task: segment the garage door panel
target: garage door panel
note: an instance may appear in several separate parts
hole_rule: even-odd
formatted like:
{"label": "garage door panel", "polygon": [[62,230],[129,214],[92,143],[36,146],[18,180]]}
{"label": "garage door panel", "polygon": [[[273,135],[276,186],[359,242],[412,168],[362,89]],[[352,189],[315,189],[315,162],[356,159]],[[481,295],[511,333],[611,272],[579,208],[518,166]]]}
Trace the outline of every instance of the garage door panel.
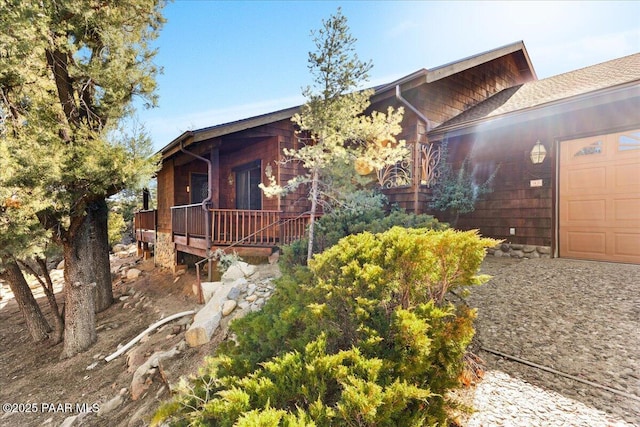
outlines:
{"label": "garage door panel", "polygon": [[606,234],[603,230],[599,232],[569,231],[566,233],[567,241],[567,250],[572,253],[581,253],[602,254],[606,254]]}
{"label": "garage door panel", "polygon": [[597,168],[591,168],[575,169],[568,172],[567,177],[566,189],[570,191],[572,195],[581,194],[592,194],[599,190],[605,190],[607,187],[607,180],[606,167],[599,167]]}
{"label": "garage door panel", "polygon": [[614,213],[616,221],[631,221],[630,227],[640,227],[640,199],[628,198],[630,199],[614,199]]}
{"label": "garage door panel", "polygon": [[611,261],[640,263],[640,130],[623,132],[560,142],[559,176],[559,246],[560,256],[565,257]]}
{"label": "garage door panel", "polygon": [[602,199],[597,200],[575,200],[567,202],[567,221],[604,221],[606,217],[606,200]]}
{"label": "garage door panel", "polygon": [[620,191],[634,191],[636,192],[640,190],[640,166],[636,163],[622,164],[619,162],[611,165],[614,171],[614,184],[616,189]]}
{"label": "garage door panel", "polygon": [[561,237],[564,241],[562,252],[562,256],[572,258],[576,258],[609,261],[612,261],[612,254],[615,254],[615,261],[624,262],[632,262],[636,263],[640,256],[640,233],[629,233],[625,230],[620,230],[619,232],[607,230],[596,230],[588,232],[577,230],[563,232]]}
{"label": "garage door panel", "polygon": [[614,233],[614,237],[615,251],[617,254],[636,257],[640,257],[640,233],[637,234],[625,232],[620,233]]}

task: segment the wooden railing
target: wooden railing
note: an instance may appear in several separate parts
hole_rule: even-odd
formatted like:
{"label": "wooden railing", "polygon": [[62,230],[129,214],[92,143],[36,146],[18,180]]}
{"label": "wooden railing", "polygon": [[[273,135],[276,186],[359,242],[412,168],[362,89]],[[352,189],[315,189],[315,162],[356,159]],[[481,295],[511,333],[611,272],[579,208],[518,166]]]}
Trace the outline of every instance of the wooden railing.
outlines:
{"label": "wooden railing", "polygon": [[289,244],[305,236],[306,230],[311,216],[307,214],[301,215],[286,214],[281,216],[280,241],[283,244]]}
{"label": "wooden railing", "polygon": [[156,227],[156,210],[143,210],[134,213],[134,230],[151,230],[155,231]]}
{"label": "wooden railing", "polygon": [[194,204],[190,205],[187,205],[171,207],[172,229],[174,234],[177,234],[196,237],[205,237],[206,235],[205,210],[203,209],[201,204]]}
{"label": "wooden railing", "polygon": [[279,220],[280,212],[276,211],[260,210],[246,210],[212,209],[212,243],[215,245],[229,245],[242,240],[242,245],[262,245],[267,246],[277,244],[279,236]]}
{"label": "wooden railing", "polygon": [[134,229],[135,237],[138,243],[155,243],[157,210],[144,210],[134,213]]}
{"label": "wooden railing", "polygon": [[[258,210],[211,209],[211,245],[218,246],[240,245],[245,246],[272,246],[280,244],[288,244],[304,236],[305,231],[309,221],[309,215],[297,216],[293,214],[283,215],[280,211]],[[201,238],[206,238],[205,212],[199,204],[194,205],[176,206],[171,208],[172,218],[172,228],[174,235]]]}

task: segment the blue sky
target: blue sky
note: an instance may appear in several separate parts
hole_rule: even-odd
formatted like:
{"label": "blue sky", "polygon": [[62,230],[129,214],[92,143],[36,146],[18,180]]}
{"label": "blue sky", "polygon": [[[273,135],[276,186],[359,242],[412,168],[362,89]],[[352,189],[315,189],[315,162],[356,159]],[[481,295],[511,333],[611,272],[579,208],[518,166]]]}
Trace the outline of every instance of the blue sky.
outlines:
{"label": "blue sky", "polygon": [[206,1],[176,0],[164,9],[167,22],[155,44],[159,52],[154,62],[165,70],[158,78],[159,107],[151,110],[138,109],[138,119],[146,128],[157,151],[185,131],[228,122],[304,103],[300,90],[312,81],[307,66],[307,53],[314,48],[310,33],[340,7],[348,20],[352,35],[358,39],[356,49],[361,59],[373,61],[370,85],[389,82],[423,68],[432,68],[523,39],[535,69],[540,79],[640,51],[640,1],[617,2],[572,2],[390,1]]}

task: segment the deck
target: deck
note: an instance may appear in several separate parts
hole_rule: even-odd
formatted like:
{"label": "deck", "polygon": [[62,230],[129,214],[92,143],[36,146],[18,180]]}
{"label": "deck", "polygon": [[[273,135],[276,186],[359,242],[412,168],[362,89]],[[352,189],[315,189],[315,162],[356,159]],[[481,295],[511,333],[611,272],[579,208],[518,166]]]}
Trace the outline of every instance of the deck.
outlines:
{"label": "deck", "polygon": [[[261,247],[266,252],[276,246],[288,244],[304,236],[309,220],[309,214],[287,214],[278,211],[258,210],[209,209],[210,227],[206,224],[207,213],[200,204],[173,206],[171,212],[172,237],[175,247],[179,251],[205,257],[207,250],[207,228],[209,228],[211,249],[233,247],[241,252],[250,249],[257,250]],[[155,211],[139,211],[135,217],[135,235],[139,243],[155,243],[156,215]]]}
{"label": "deck", "polygon": [[136,241],[144,243],[155,243],[155,236],[157,220],[157,210],[143,210],[135,213],[134,216],[134,228]]}
{"label": "deck", "polygon": [[157,214],[157,210],[144,210],[134,213],[134,229],[137,246],[137,254],[147,259],[151,257],[151,252],[149,248],[149,244],[155,244],[156,236]]}

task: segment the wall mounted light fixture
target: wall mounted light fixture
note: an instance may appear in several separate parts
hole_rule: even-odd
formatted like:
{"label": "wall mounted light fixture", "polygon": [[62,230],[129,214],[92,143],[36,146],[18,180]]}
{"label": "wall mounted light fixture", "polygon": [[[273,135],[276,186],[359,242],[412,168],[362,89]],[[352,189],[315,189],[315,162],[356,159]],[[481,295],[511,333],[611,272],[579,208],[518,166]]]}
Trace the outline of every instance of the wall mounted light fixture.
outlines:
{"label": "wall mounted light fixture", "polygon": [[228,176],[228,182],[231,187],[234,183],[234,179],[233,172],[230,172]]}
{"label": "wall mounted light fixture", "polygon": [[546,156],[547,151],[546,150],[545,146],[538,140],[532,149],[530,154],[530,158],[533,164],[539,164],[543,162]]}
{"label": "wall mounted light fixture", "polygon": [[190,187],[188,184],[186,187],[186,192],[189,193],[190,191]]}

